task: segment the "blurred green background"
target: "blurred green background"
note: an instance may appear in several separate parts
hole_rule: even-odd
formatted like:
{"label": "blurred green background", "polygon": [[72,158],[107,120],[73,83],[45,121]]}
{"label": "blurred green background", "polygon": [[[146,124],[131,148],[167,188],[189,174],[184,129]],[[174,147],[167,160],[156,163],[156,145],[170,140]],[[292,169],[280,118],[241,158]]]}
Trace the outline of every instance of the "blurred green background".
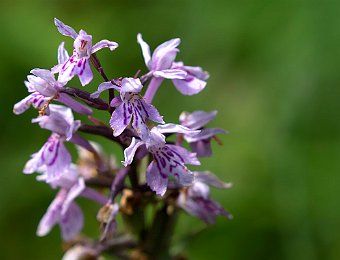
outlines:
{"label": "blurred green background", "polygon": [[[213,196],[235,215],[232,221],[219,218],[216,224],[185,241],[185,254],[191,259],[340,259],[340,209],[339,204],[340,162],[340,101],[340,5],[339,1],[296,0],[276,1],[260,0],[238,1],[191,0],[185,1],[65,1],[16,1],[2,0],[0,4],[1,61],[0,66],[1,93],[0,98],[1,110],[0,161],[2,167],[0,193],[0,259],[60,259],[62,253],[58,227],[45,238],[36,237],[35,233],[38,222],[56,193],[46,185],[36,182],[34,176],[25,176],[20,172],[30,155],[41,147],[49,133],[29,123],[38,114],[32,109],[18,117],[12,113],[13,105],[27,95],[23,82],[33,67],[49,68],[56,64],[57,46],[64,40],[68,51],[72,52],[72,40],[59,34],[53,23],[53,18],[57,17],[78,31],[82,28],[92,35],[95,42],[105,38],[118,42],[120,46],[114,53],[104,50],[98,54],[109,77],[132,76],[139,69],[146,71],[135,35],[140,31],[153,50],[159,44],[173,37],[180,37],[182,41],[178,58],[189,65],[200,65],[211,74],[207,88],[197,96],[182,97],[168,81],[157,93],[155,103],[167,122],[177,122],[180,111],[219,110],[219,115],[209,126],[226,128],[231,133],[221,137],[224,146],[214,145],[214,157],[204,160],[200,169],[209,169],[226,181],[234,182],[231,190],[212,190]],[[178,234],[199,231],[205,224],[183,214],[177,229]],[[97,235],[96,206],[86,201],[81,201],[83,208],[87,208],[86,230],[91,234]],[[94,92],[101,78],[95,73],[95,82],[85,89]],[[120,151],[104,140],[99,138],[107,151]],[[72,86],[79,86],[78,79],[70,81]],[[123,156],[118,152],[117,159]]]}

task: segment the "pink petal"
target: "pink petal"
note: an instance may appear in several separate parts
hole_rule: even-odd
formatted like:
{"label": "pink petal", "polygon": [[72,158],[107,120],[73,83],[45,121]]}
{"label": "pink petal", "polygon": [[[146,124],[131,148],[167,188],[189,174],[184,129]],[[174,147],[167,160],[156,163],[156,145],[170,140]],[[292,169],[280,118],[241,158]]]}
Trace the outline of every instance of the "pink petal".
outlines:
{"label": "pink petal", "polygon": [[69,36],[75,39],[78,35],[75,31],[74,29],[67,25],[66,25],[62,22],[56,18],[54,18],[54,22],[58,30],[62,35]]}

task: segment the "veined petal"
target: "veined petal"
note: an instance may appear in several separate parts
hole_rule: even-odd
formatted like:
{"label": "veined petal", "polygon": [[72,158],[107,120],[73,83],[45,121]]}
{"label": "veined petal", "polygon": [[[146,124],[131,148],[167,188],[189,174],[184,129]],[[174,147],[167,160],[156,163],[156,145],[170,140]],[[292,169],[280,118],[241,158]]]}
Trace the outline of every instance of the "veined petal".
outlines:
{"label": "veined petal", "polygon": [[130,146],[125,149],[124,151],[124,155],[125,161],[122,162],[125,167],[128,165],[130,165],[132,162],[137,149],[142,145],[144,144],[143,142],[139,140],[134,137],[133,136]]}
{"label": "veined petal", "polygon": [[113,135],[115,136],[119,136],[130,123],[131,122],[132,114],[132,110],[128,108],[128,104],[127,104],[123,102],[120,106],[118,106],[112,114],[110,121],[110,125],[113,131]]}
{"label": "veined petal", "polygon": [[195,182],[201,182],[217,188],[230,188],[232,187],[232,183],[227,183],[222,181],[210,172],[209,171],[205,171],[203,172],[194,172],[195,178]]}
{"label": "veined petal", "polygon": [[49,101],[47,100],[49,99],[42,95],[37,92],[34,92],[25,98],[14,105],[13,112],[17,115],[24,113],[32,104],[36,109],[40,109]]}
{"label": "veined petal", "polygon": [[217,111],[208,112],[200,111],[196,111],[192,113],[182,112],[179,118],[179,119],[182,125],[187,127],[191,129],[198,129],[203,127],[204,126],[216,117],[217,113]]}
{"label": "veined petal", "polygon": [[54,18],[54,22],[59,32],[63,35],[72,37],[75,40],[78,35],[75,30],[71,27],[67,25],[66,25],[62,22],[56,18]]}
{"label": "veined petal", "polygon": [[139,32],[137,35],[137,41],[141,47],[143,56],[146,65],[150,70],[150,68],[149,64],[151,59],[150,48],[148,44],[144,41],[141,34]]}
{"label": "veined petal", "polygon": [[98,98],[101,93],[106,90],[111,89],[112,89],[112,88],[117,90],[120,91],[120,88],[119,88],[111,83],[112,82],[104,82],[102,83],[98,86],[98,90],[95,92],[91,94],[91,98]]}
{"label": "veined petal", "polygon": [[84,220],[83,214],[80,208],[77,204],[73,203],[72,202],[70,206],[68,209],[65,213],[65,214],[61,216],[60,224],[63,240],[66,241],[72,240],[81,230],[83,226]]}
{"label": "veined petal", "polygon": [[165,125],[160,125],[156,126],[157,130],[161,133],[180,133],[185,134],[189,136],[194,136],[201,132],[199,131],[201,130],[193,130],[188,128],[181,125],[175,124],[163,124]]}
{"label": "veined petal", "polygon": [[60,64],[60,65],[65,63],[69,58],[68,52],[66,50],[64,46],[64,42],[63,42],[59,45],[58,50],[58,64]]}
{"label": "veined petal", "polygon": [[106,40],[102,40],[100,41],[94,45],[92,46],[91,53],[94,53],[103,48],[108,48],[112,51],[116,49],[119,46],[118,43]]}
{"label": "veined petal", "polygon": [[204,89],[207,83],[206,82],[195,77],[190,75],[189,75],[184,79],[173,79],[173,82],[177,90],[184,95],[193,95],[198,93]]}
{"label": "veined petal", "polygon": [[145,102],[145,100],[141,99],[140,101],[144,110],[147,114],[147,118],[153,121],[158,123],[163,124],[165,123],[163,119],[163,116],[161,116],[156,108],[152,105]]}
{"label": "veined petal", "polygon": [[170,150],[170,151],[176,155],[183,163],[187,164],[196,165],[200,165],[200,161],[197,158],[195,153],[192,153],[190,152],[186,149],[182,147],[176,145],[172,145],[168,144],[166,145]]}
{"label": "veined petal", "polygon": [[71,98],[71,97],[64,93],[59,93],[59,98],[56,100],[64,104],[73,110],[80,114],[91,115],[92,113],[92,109],[86,106]]}
{"label": "veined petal", "polygon": [[187,77],[187,73],[185,71],[177,69],[164,69],[166,70],[156,71],[153,74],[153,76],[158,77],[170,79],[185,79]]}
{"label": "veined petal", "polygon": [[163,170],[154,162],[156,161],[152,161],[149,165],[146,172],[146,182],[150,188],[158,194],[158,195],[163,196],[165,193],[167,189],[168,179],[168,175],[167,175],[161,171]]}
{"label": "veined petal", "polygon": [[86,60],[83,60],[83,64],[81,67],[78,63],[78,68],[80,67],[80,68],[77,74],[78,74],[80,82],[81,82],[82,86],[84,86],[88,84],[92,81],[93,77],[93,74],[90,65],[90,61],[88,59],[84,59]]}

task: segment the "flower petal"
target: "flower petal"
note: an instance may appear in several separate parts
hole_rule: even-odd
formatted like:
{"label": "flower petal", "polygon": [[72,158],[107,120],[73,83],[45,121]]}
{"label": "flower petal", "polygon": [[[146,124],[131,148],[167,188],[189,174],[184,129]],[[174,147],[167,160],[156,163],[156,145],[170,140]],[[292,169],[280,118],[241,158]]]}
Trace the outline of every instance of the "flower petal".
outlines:
{"label": "flower petal", "polygon": [[158,194],[158,195],[163,196],[165,193],[167,189],[168,180],[168,176],[167,175],[162,173],[162,169],[156,165],[158,164],[153,161],[152,161],[148,167],[146,173],[146,182],[150,188]]}
{"label": "flower petal", "polygon": [[67,25],[66,25],[62,22],[56,18],[54,18],[54,22],[58,30],[62,35],[69,36],[75,39],[78,35],[75,31],[74,29]]}
{"label": "flower petal", "polygon": [[61,214],[64,215],[68,211],[71,206],[73,201],[78,197],[85,188],[85,182],[83,178],[79,177],[75,183],[73,185],[68,191],[67,195],[62,206],[61,210]]}
{"label": "flower petal", "polygon": [[61,219],[60,224],[63,240],[66,241],[72,240],[81,230],[83,226],[84,220],[83,214],[80,208],[77,204],[73,203],[72,203],[64,215],[61,216]]}
{"label": "flower petal", "polygon": [[122,161],[123,164],[126,168],[126,166],[131,164],[133,160],[135,154],[137,150],[140,146],[144,144],[143,142],[139,140],[134,137],[133,137],[130,145],[124,151],[124,155],[125,161]]}
{"label": "flower petal", "polygon": [[217,111],[206,112],[204,111],[195,111],[192,113],[184,112],[180,115],[179,119],[182,125],[187,127],[191,129],[198,129],[203,127],[204,126],[216,117],[217,113]]}
{"label": "flower petal", "polygon": [[156,126],[157,130],[161,133],[180,133],[185,134],[189,136],[194,136],[201,132],[199,131],[201,130],[193,130],[181,125],[175,124],[163,124],[165,125],[160,125]]}
{"label": "flower petal", "polygon": [[163,43],[157,47],[153,53],[150,64],[150,66],[154,71],[170,69],[174,60],[175,60],[178,51],[180,51],[176,48],[180,43],[180,39],[176,38]]}
{"label": "flower petal", "polygon": [[176,88],[181,94],[186,95],[193,95],[198,93],[204,89],[207,83],[206,82],[195,77],[190,75],[189,75],[184,79],[173,79],[173,82]]}
{"label": "flower petal", "polygon": [[102,40],[100,41],[94,45],[92,46],[91,50],[91,54],[94,53],[103,48],[108,48],[112,51],[114,50],[119,46],[118,43],[106,40]]}
{"label": "flower petal", "polygon": [[195,153],[192,153],[190,152],[186,149],[182,147],[176,145],[172,145],[168,144],[166,145],[170,150],[170,151],[176,155],[183,163],[187,164],[196,165],[200,165],[200,161],[197,158]]}
{"label": "flower petal", "polygon": [[206,171],[202,172],[194,172],[195,178],[195,182],[201,182],[217,188],[223,188],[225,189],[233,187],[231,183],[227,183],[222,181],[210,172],[209,171]]}
{"label": "flower petal", "polygon": [[58,223],[60,220],[60,209],[63,201],[61,197],[62,196],[63,196],[64,191],[60,191],[48,208],[46,212],[40,221],[37,230],[37,236],[44,236],[48,234],[54,225]]}
{"label": "flower petal", "polygon": [[64,42],[63,42],[59,45],[58,50],[58,64],[64,64],[69,58],[68,52],[66,50],[64,46]]}
{"label": "flower petal", "polygon": [[129,108],[128,110],[128,104],[124,103],[123,103],[119,106],[118,106],[112,114],[110,121],[110,125],[113,131],[113,135],[115,136],[119,136],[130,123],[131,121],[132,116],[132,112]]}
{"label": "flower petal", "polygon": [[88,59],[84,59],[86,60],[83,60],[83,65],[81,66],[78,65],[80,68],[77,74],[78,74],[80,82],[81,82],[82,86],[84,86],[88,84],[92,81],[93,77],[93,74],[91,69],[90,62]]}
{"label": "flower petal", "polygon": [[95,92],[91,94],[91,98],[98,98],[101,93],[106,90],[111,89],[112,89],[112,88],[120,91],[120,88],[119,88],[111,83],[112,82],[104,82],[102,83],[98,86],[98,90]]}
{"label": "flower petal", "polygon": [[185,140],[190,143],[195,142],[202,140],[206,140],[211,138],[217,134],[225,133],[227,132],[223,129],[219,128],[204,128],[206,129],[202,129],[201,132],[196,135],[192,136],[188,136],[184,135]]}
{"label": "flower petal", "polygon": [[122,84],[121,92],[130,92],[137,93],[141,91],[143,87],[143,85],[141,83],[140,79],[130,78],[124,78],[122,81],[121,86]]}
{"label": "flower petal", "polygon": [[151,59],[150,48],[148,44],[143,40],[142,35],[143,34],[138,33],[137,36],[137,41],[141,47],[143,56],[146,66],[150,69],[149,63]]}
{"label": "flower petal", "polygon": [[187,77],[187,73],[183,70],[175,69],[164,69],[166,70],[155,71],[153,74],[153,76],[158,77],[169,79],[185,79]]}

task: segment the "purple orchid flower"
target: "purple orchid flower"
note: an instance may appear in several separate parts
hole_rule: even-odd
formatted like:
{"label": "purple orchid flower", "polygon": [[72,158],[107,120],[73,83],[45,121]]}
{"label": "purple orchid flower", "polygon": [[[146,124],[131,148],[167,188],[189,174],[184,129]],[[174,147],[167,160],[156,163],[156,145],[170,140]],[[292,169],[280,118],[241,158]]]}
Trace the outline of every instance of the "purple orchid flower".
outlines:
{"label": "purple orchid flower", "polygon": [[143,39],[141,34],[137,34],[137,40],[141,47],[145,63],[150,71],[145,77],[153,77],[145,95],[147,101],[151,102],[159,86],[164,78],[172,80],[177,90],[184,95],[193,95],[198,93],[205,88],[209,74],[205,72],[199,67],[184,66],[182,62],[174,62],[178,51],[177,47],[180,43],[180,39],[176,38],[168,41],[158,46],[151,56],[149,46]]}
{"label": "purple orchid flower", "polygon": [[183,189],[180,194],[177,200],[177,205],[182,208],[190,214],[197,217],[201,219],[208,224],[213,224],[215,221],[217,216],[220,215],[230,219],[232,218],[232,215],[222,208],[220,204],[210,199],[209,195],[210,191],[208,185],[213,186],[219,188],[230,188],[232,184],[222,182],[215,176],[208,172],[194,172],[195,180],[192,186]]}
{"label": "purple orchid flower", "polygon": [[[61,189],[47,210],[47,211],[41,220],[38,226],[37,233],[38,236],[44,236],[49,233],[53,226],[56,224],[60,225],[63,240],[67,241],[72,239],[79,233],[83,226],[83,214],[80,208],[74,201],[85,189],[85,183],[83,178],[78,178],[76,166],[72,165],[72,167],[67,168],[60,178],[51,182],[50,185],[54,188],[60,187]],[[36,179],[46,181],[48,178],[47,174],[43,174]]]}
{"label": "purple orchid flower", "polygon": [[49,115],[44,115],[32,120],[33,123],[39,123],[40,127],[47,129],[53,132],[47,141],[39,151],[31,156],[32,157],[26,164],[24,168],[24,173],[29,174],[36,171],[41,172],[46,172],[48,177],[47,180],[49,182],[59,178],[64,171],[71,165],[71,156],[65,146],[63,141],[70,141],[80,125],[80,121],[78,120],[74,121],[73,115],[71,109],[58,105],[49,105]]}
{"label": "purple orchid flower", "polygon": [[217,111],[208,112],[200,111],[196,111],[192,113],[183,112],[179,119],[182,125],[194,130],[201,129],[200,133],[194,136],[188,136],[184,134],[184,139],[190,144],[193,151],[200,157],[206,157],[211,156],[212,152],[211,147],[211,138],[214,138],[216,134],[222,133],[226,133],[226,131],[220,128],[202,128],[217,116]]}
{"label": "purple orchid flower", "polygon": [[133,138],[129,147],[124,150],[125,160],[122,165],[126,166],[132,163],[135,154],[138,148],[142,145],[146,145],[147,150],[153,155],[153,160],[148,167],[146,173],[146,181],[150,188],[158,194],[162,196],[164,195],[167,189],[168,181],[169,176],[173,176],[176,182],[183,186],[187,186],[192,184],[194,178],[192,172],[184,164],[198,165],[200,164],[195,153],[191,153],[184,148],[176,145],[166,144],[164,133],[181,133],[189,135],[195,135],[200,132],[179,125],[171,124],[166,124],[164,125],[160,125],[152,128],[148,139],[144,140],[140,140]]}
{"label": "purple orchid flower", "polygon": [[98,90],[90,96],[95,98],[99,96],[99,94],[105,90],[113,88],[120,91],[120,96],[113,99],[110,105],[117,107],[113,113],[110,120],[110,124],[113,130],[113,136],[119,136],[130,123],[137,133],[143,140],[148,134],[149,129],[147,125],[147,121],[148,119],[161,124],[164,124],[163,118],[154,106],[148,103],[140,96],[139,92],[142,90],[143,86],[141,83],[140,79],[128,78],[124,78],[121,82],[121,87],[116,86],[110,82],[105,82],[99,85]]}
{"label": "purple orchid flower", "polygon": [[[67,82],[71,79],[76,75],[78,75],[80,81],[83,86],[87,85],[88,83],[92,81],[93,77],[92,71],[90,65],[90,56],[94,53],[103,48],[108,48],[112,51],[118,47],[118,43],[106,40],[102,40],[94,45],[92,47],[92,36],[87,34],[84,30],[80,30],[79,34],[76,33],[74,29],[55,18],[54,21],[57,28],[59,32],[63,35],[71,37],[75,40],[74,45],[73,55],[66,60],[63,65],[56,68],[59,73],[59,80]],[[68,54],[64,52],[64,57],[68,57]]]}
{"label": "purple orchid flower", "polygon": [[49,183],[52,188],[61,188],[56,197],[47,210],[47,211],[41,220],[39,224],[37,232],[38,236],[44,236],[50,231],[55,224],[59,224],[61,228],[63,240],[67,241],[72,239],[81,231],[83,224],[83,215],[81,210],[77,204],[74,201],[77,197],[82,196],[95,201],[102,205],[108,201],[108,198],[104,196],[92,189],[85,186],[84,178],[79,175],[79,168],[75,164],[70,164],[68,168],[66,168],[59,178],[48,182],[49,176],[46,172],[36,178],[40,181],[44,181]]}
{"label": "purple orchid flower", "polygon": [[[31,94],[16,104],[14,106],[13,112],[18,115],[26,111],[31,105],[37,109],[41,110],[49,104],[53,99],[68,106],[75,111],[81,114],[92,114],[92,110],[69,97],[67,94],[60,92],[66,83],[55,79],[53,69],[51,71],[44,69],[34,69],[30,71],[33,75],[28,75],[28,81],[24,81],[27,89]],[[62,42],[59,47],[58,53],[62,52],[63,46]],[[58,54],[58,60],[61,61],[62,60],[62,56]]]}

